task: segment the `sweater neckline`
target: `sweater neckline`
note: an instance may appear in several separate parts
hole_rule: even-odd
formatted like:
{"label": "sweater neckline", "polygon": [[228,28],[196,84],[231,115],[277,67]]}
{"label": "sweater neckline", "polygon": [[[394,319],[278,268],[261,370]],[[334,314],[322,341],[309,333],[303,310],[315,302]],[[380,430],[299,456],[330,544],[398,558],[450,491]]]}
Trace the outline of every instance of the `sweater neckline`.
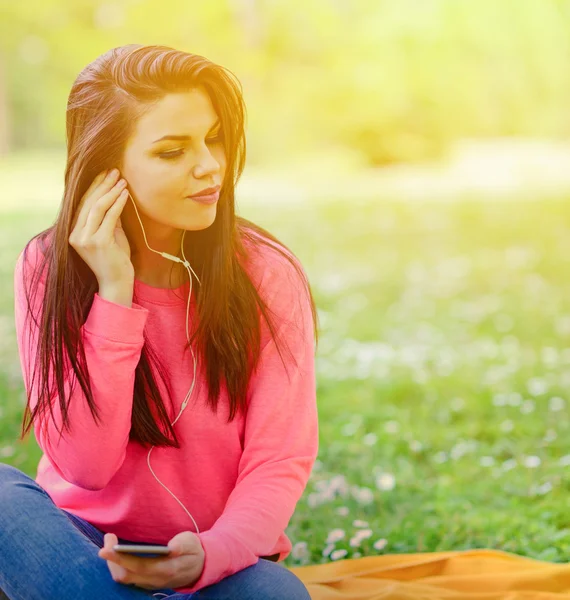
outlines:
{"label": "sweater neckline", "polygon": [[[176,288],[164,288],[154,287],[139,280],[134,279],[134,287],[135,301],[139,299],[156,304],[167,305],[186,305],[188,301],[188,295],[190,284],[189,280]],[[193,291],[198,282],[192,282]],[[190,302],[193,303],[193,297]]]}

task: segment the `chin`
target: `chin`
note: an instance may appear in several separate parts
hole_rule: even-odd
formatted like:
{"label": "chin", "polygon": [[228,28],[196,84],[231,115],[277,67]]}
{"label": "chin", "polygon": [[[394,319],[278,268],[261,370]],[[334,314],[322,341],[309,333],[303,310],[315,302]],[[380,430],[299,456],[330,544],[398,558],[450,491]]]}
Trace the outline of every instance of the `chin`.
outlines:
{"label": "chin", "polygon": [[215,212],[212,217],[208,218],[198,219],[193,219],[179,228],[185,229],[189,231],[193,231],[206,229],[214,224],[215,218]]}

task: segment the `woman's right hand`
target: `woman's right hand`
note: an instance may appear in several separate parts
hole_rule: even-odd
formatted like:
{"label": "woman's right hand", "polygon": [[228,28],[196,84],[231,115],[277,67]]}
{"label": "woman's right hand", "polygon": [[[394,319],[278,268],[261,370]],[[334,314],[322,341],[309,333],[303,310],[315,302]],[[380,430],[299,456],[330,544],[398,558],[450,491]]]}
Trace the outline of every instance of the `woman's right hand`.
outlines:
{"label": "woman's right hand", "polygon": [[120,216],[128,198],[125,179],[117,180],[119,173],[115,168],[115,174],[104,171],[97,176],[83,196],[79,204],[74,224],[68,241],[95,274],[100,288],[120,285],[134,280],[134,267],[130,259],[131,253],[130,245],[122,227]]}

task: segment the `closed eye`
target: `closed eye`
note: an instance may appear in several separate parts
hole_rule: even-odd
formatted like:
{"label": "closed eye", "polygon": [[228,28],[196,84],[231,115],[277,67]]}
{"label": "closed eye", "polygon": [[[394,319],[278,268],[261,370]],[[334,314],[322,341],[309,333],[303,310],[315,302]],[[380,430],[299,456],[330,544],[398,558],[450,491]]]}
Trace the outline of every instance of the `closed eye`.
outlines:
{"label": "closed eye", "polygon": [[[184,150],[183,148],[171,151],[157,154],[162,159],[170,160],[174,159],[182,155]],[[210,144],[220,143],[223,142],[224,137],[221,131],[217,136],[207,139],[206,142]]]}

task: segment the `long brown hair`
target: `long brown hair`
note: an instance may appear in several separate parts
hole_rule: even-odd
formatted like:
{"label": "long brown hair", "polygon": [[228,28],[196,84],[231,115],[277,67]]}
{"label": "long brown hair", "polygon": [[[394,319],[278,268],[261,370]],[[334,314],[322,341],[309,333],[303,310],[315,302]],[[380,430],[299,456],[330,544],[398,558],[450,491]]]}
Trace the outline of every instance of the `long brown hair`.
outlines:
{"label": "long brown hair", "polygon": [[[85,67],[72,86],[66,111],[67,153],[63,199],[54,224],[30,240],[24,249],[23,262],[25,267],[30,244],[37,238],[40,259],[26,288],[28,312],[39,331],[34,373],[24,414],[21,439],[28,433],[35,419],[49,409],[53,417],[52,400],[58,397],[65,430],[70,430],[64,381],[73,374],[70,396],[77,381],[85,395],[93,418],[99,420],[99,412],[92,394],[80,329],[89,313],[98,284],[94,274],[68,242],[78,204],[92,181],[99,172],[119,164],[126,142],[139,116],[166,94],[201,87],[205,89],[221,121],[224,138],[227,167],[214,223],[206,229],[186,232],[184,252],[202,282],[196,293],[197,326],[190,339],[197,340],[197,357],[204,366],[208,387],[208,404],[215,413],[222,383],[226,386],[230,404],[229,423],[239,411],[246,415],[248,382],[257,365],[261,350],[261,314],[265,320],[272,337],[277,342],[269,311],[246,272],[244,265],[252,248],[267,246],[286,257],[301,277],[310,299],[315,339],[318,343],[317,313],[310,286],[303,270],[290,250],[266,230],[235,214],[234,190],[245,164],[245,109],[241,85],[233,73],[203,57],[166,47],[133,44],[110,50]],[[129,439],[148,445],[180,447],[153,374],[156,369],[171,394],[171,389],[157,355],[146,338],[135,373],[132,421]],[[39,278],[46,278],[40,318],[33,316],[28,290],[38,290]],[[31,412],[29,399],[40,368],[37,404]]]}

